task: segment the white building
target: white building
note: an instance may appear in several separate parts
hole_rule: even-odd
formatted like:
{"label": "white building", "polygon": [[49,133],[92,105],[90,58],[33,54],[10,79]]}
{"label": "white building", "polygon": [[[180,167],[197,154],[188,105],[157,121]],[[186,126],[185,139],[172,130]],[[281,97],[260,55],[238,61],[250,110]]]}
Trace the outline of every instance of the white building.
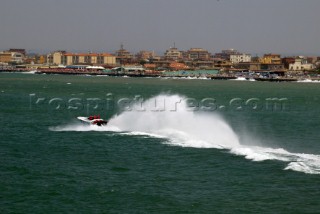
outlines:
{"label": "white building", "polygon": [[177,49],[178,48],[172,47],[174,48],[171,48],[164,53],[166,54],[164,54],[166,59],[177,60],[181,58],[182,58],[182,52]]}
{"label": "white building", "polygon": [[295,59],[295,63],[291,64],[289,64],[289,70],[294,71],[312,70],[315,69],[315,65],[313,64],[308,63],[306,58],[302,57],[304,56],[300,56]]}
{"label": "white building", "polygon": [[241,62],[251,62],[252,58],[253,57],[249,54],[234,54],[230,55],[230,60],[233,64],[237,64]]}
{"label": "white building", "polygon": [[18,52],[11,52],[11,60],[12,62],[21,63],[24,61],[24,55]]}

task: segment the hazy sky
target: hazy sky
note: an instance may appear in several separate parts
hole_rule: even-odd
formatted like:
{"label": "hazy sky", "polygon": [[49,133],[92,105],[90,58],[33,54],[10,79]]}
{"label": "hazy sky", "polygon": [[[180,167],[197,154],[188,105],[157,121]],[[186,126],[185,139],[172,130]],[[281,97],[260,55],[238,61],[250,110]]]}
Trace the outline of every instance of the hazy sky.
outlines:
{"label": "hazy sky", "polygon": [[163,53],[167,49],[175,42],[177,47],[183,51],[193,47],[200,47],[208,49],[212,53],[219,52],[223,49],[234,48],[244,52],[253,53],[271,52],[293,54],[293,53],[320,54],[320,0],[314,0],[178,0],[0,0],[0,50],[11,48],[24,48],[30,51],[52,51],[61,49],[71,51],[101,51],[112,52],[120,47],[121,42],[130,51],[135,52],[139,50],[154,50],[159,53]]}

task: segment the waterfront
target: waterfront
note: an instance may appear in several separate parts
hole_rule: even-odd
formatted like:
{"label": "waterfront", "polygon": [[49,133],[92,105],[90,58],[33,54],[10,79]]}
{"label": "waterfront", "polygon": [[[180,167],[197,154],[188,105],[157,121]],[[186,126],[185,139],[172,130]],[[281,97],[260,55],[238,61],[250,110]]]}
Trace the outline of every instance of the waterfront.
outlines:
{"label": "waterfront", "polygon": [[[0,179],[1,213],[33,213],[80,212],[133,213],[137,212],[154,213],[168,212],[187,213],[318,213],[320,192],[319,187],[320,160],[319,133],[320,90],[317,84],[285,82],[281,83],[238,81],[216,81],[152,78],[131,78],[61,75],[31,75],[16,73],[0,73],[1,111],[1,170]],[[144,100],[143,104],[147,105],[150,100],[157,98],[175,102],[189,98],[200,101],[206,98],[216,99],[217,108],[207,112],[186,110],[184,105],[180,106],[182,111],[165,112],[152,112],[122,111],[116,104],[113,109],[102,105],[95,109],[93,103],[89,106],[85,102],[77,110],[64,105],[73,97],[85,101],[94,97],[106,101],[111,93],[116,100],[133,97],[140,95]],[[250,99],[287,98],[286,107],[279,109],[253,108],[249,107],[238,109],[239,105],[231,106],[229,101],[236,98],[246,101]],[[110,119],[110,127],[98,128],[83,126],[74,119],[77,115],[99,114],[104,118]]]}
{"label": "waterfront", "polygon": [[142,77],[165,78],[177,78],[200,79],[225,80],[239,80],[258,81],[281,82],[320,82],[320,76],[313,74],[313,75],[297,73],[293,75],[284,75],[283,72],[267,71],[237,71],[226,73],[221,72],[218,70],[198,70],[186,71],[182,70],[178,71],[142,71],[120,72],[109,70],[102,70],[80,69],[59,69],[55,68],[39,69],[25,69],[10,68],[8,69],[0,69],[0,72],[9,73],[27,73],[34,74],[69,75],[84,75],[99,76],[122,77]]}

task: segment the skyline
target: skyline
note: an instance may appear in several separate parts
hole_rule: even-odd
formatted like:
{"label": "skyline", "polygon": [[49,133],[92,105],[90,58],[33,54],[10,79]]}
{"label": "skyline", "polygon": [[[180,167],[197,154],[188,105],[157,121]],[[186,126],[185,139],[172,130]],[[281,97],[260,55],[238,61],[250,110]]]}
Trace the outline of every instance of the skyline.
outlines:
{"label": "skyline", "polygon": [[142,50],[150,50],[160,54],[175,44],[178,49],[185,50],[198,47],[204,48],[213,53],[219,52],[223,49],[233,48],[243,52],[254,54],[268,53],[293,54],[320,54],[317,35],[320,35],[320,29],[316,27],[320,20],[320,15],[317,14],[320,2],[315,0],[305,1],[291,0],[289,5],[288,0],[276,0],[262,1],[244,0],[240,1],[232,0],[224,0],[216,1],[202,0],[198,2],[191,0],[156,1],[152,0],[123,0],[119,1],[111,0],[107,2],[100,0],[94,0],[89,2],[82,0],[64,0],[51,1],[31,0],[27,1],[17,0],[13,1],[4,0],[0,9],[0,27],[1,31],[0,50],[12,48],[24,48],[31,52],[47,52],[61,49],[71,51],[103,51],[112,52],[119,49],[121,42],[128,51],[135,52]]}

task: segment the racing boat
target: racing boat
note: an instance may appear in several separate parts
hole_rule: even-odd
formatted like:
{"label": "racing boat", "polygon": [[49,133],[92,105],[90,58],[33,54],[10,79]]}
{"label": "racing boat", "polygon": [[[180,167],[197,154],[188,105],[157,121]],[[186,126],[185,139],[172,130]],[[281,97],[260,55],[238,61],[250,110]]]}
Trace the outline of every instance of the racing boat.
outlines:
{"label": "racing boat", "polygon": [[82,117],[80,116],[76,118],[78,119],[82,122],[86,123],[87,124],[101,126],[107,125],[108,121],[106,120],[101,119],[99,115],[98,116],[94,115],[96,116]]}

